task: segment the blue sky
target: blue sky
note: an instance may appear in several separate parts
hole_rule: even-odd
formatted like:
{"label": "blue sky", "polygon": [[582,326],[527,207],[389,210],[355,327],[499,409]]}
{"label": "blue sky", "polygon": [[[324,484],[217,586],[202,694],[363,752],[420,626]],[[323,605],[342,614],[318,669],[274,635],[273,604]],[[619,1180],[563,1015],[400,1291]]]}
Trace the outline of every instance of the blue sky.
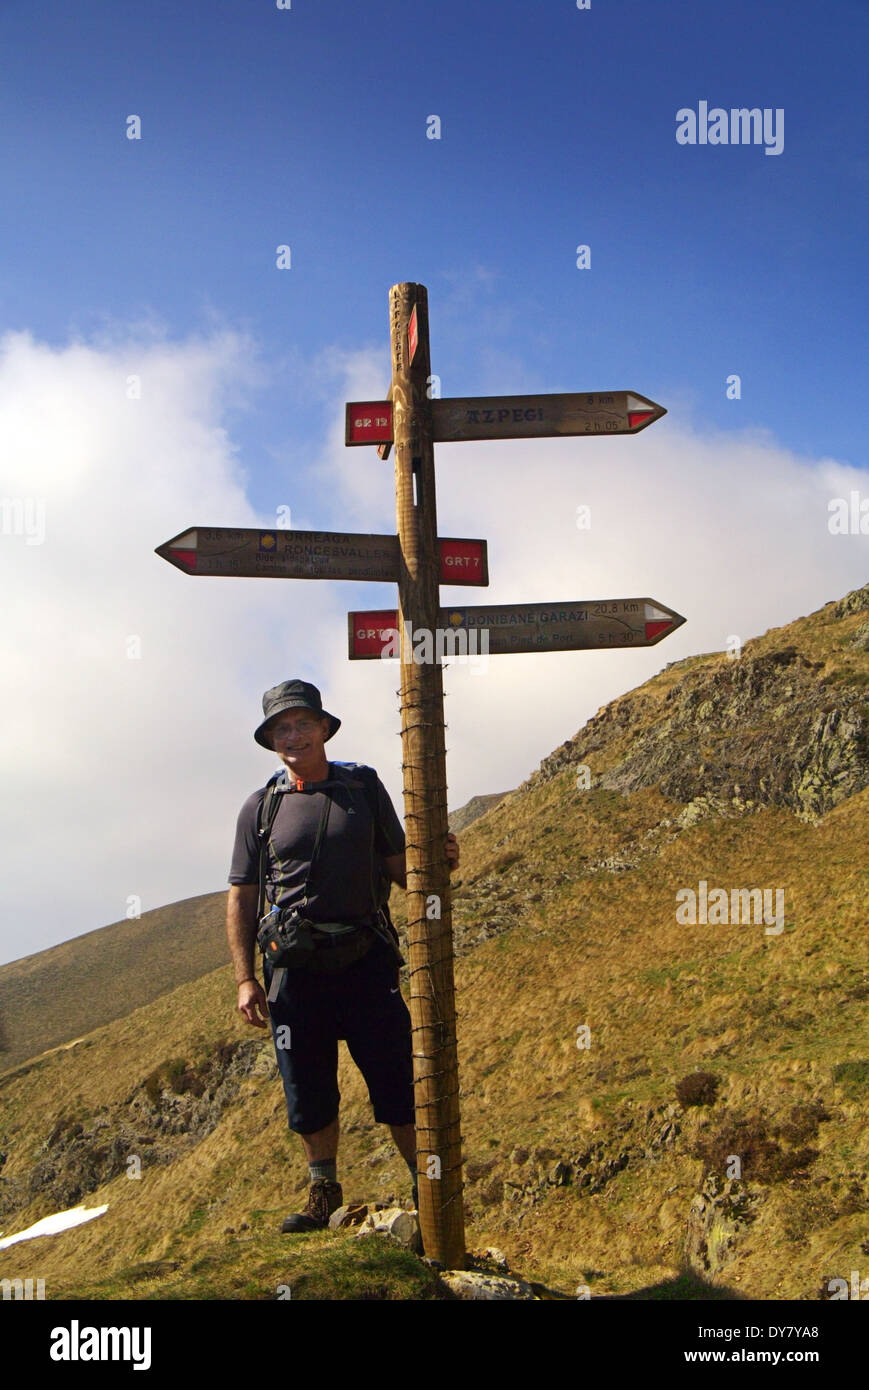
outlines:
{"label": "blue sky", "polygon": [[[4,140],[3,319],[56,344],[103,321],[158,311],[176,336],[198,329],[210,311],[251,327],[276,370],[285,355],[372,344],[388,366],[385,290],[402,278],[426,282],[431,296],[433,361],[448,394],[633,386],[647,394],[686,392],[699,418],[729,429],[736,423],[720,383],[732,370],[744,377],[739,423],[771,426],[788,446],[858,459],[863,451],[862,393],[866,319],[865,226],[869,188],[864,77],[869,10],[857,3],[624,3],[596,0],[587,12],[570,3],[329,4],[298,0],[288,12],[266,3],[93,3],[7,7],[1,22],[6,69],[0,103]],[[704,99],[712,105],[783,108],[785,149],[677,146],[674,112]],[[262,400],[244,433],[245,460],[268,490],[268,439],[314,440],[331,398],[305,381]],[[124,120],[132,111],[143,118],[142,141],[126,140]],[[275,245],[292,246],[293,270],[275,271]],[[574,246],[592,246],[591,273],[576,270]],[[425,118],[441,115],[442,140],[425,139]]]}
{"label": "blue sky", "polygon": [[[697,5],[694,0],[467,3],[241,3],[49,3],[0,11],[4,80],[0,87],[0,497],[45,499],[45,544],[0,535],[6,594],[6,732],[0,762],[7,788],[2,958],[120,919],[131,896],[145,908],[225,885],[236,808],[273,767],[250,739],[263,689],[292,674],[314,680],[346,726],[332,756],[374,763],[401,808],[396,671],[346,661],[343,612],[392,604],[392,586],[186,579],[153,556],[153,547],[191,525],[267,525],[289,504],[294,527],[395,531],[392,464],[341,443],[344,401],[380,395],[389,383],[388,289],[404,279],[428,286],[433,367],[445,396],[633,388],[663,403],[669,416],[635,439],[438,446],[440,533],[488,537],[493,602],[650,594],[687,616],[680,633],[649,652],[510,657],[484,681],[456,672],[448,767],[451,807],[476,793],[515,786],[604,703],[680,657],[785,622],[866,581],[867,536],[828,534],[827,500],[856,488],[867,498],[865,427],[866,56],[869,9],[848,1]],[[60,769],[77,814],[53,867],[58,892],[74,880],[66,923],[36,928],[24,948],[11,920],[27,901],[42,855],[31,784],[38,770]],[[677,144],[677,111],[699,105],[783,110],[783,146]],[[114,878],[95,884],[88,833],[105,765],[125,768],[139,792],[113,802]],[[145,660],[119,659],[122,638],[144,631]],[[572,518],[579,503],[592,503],[595,526],[580,542]],[[141,374],[143,398],[134,406],[123,394],[127,375]],[[292,269],[276,269],[276,247],[290,245]],[[591,247],[591,268],[576,268],[577,245]],[[141,140],[126,138],[128,116],[141,117]],[[728,375],[741,377],[741,399],[726,398]],[[425,136],[430,115],[441,119],[441,139]]]}

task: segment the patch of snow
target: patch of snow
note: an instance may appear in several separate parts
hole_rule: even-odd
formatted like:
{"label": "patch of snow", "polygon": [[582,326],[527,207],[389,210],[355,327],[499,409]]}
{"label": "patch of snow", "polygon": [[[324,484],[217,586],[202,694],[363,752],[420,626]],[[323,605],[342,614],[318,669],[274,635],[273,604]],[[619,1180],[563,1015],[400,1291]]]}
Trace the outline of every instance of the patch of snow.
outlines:
{"label": "patch of snow", "polygon": [[55,1234],[82,1224],[104,1214],[108,1208],[108,1204],[88,1210],[81,1205],[44,1218],[22,1232],[0,1239],[0,1249],[4,1249],[18,1242],[41,1236]]}

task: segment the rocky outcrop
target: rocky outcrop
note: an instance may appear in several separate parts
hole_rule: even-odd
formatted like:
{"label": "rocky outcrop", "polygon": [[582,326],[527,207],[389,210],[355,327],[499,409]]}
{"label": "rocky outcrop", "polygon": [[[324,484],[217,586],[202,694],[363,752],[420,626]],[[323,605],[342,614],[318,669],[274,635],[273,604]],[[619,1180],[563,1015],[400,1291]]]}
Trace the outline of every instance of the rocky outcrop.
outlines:
{"label": "rocky outcrop", "polygon": [[585,1197],[602,1192],[608,1184],[629,1166],[656,1160],[676,1147],[681,1128],[681,1108],[671,1103],[633,1117],[625,1116],[615,1122],[607,1136],[585,1140],[560,1152],[552,1148],[538,1147],[533,1150],[520,1146],[512,1150],[506,1161],[494,1158],[468,1163],[466,1173],[470,1192],[485,1207],[500,1205],[505,1213],[521,1216],[523,1210],[538,1205],[556,1187],[570,1187]]}
{"label": "rocky outcrop", "polygon": [[735,1257],[738,1245],[748,1226],[755,1218],[760,1195],[750,1191],[742,1181],[733,1179],[723,1181],[713,1172],[706,1176],[702,1189],[694,1198],[689,1209],[685,1254],[689,1265],[702,1275],[718,1275]]}
{"label": "rocky outcrop", "polygon": [[856,650],[865,652],[869,651],[869,621],[857,629],[853,636],[849,645]]}
{"label": "rocky outcrop", "polygon": [[653,705],[651,697],[637,692],[605,708],[569,741],[544,760],[527,785],[548,781],[568,766],[585,764],[635,730],[625,753],[592,780],[595,787],[624,794],[654,785],[665,795],[684,804],[703,801],[728,814],[770,805],[786,806],[802,819],[815,820],[869,784],[869,738],[864,691],[856,684],[823,680],[823,663],[813,663],[791,646],[757,656],[745,655],[686,675],[667,692],[661,705]]}
{"label": "rocky outcrop", "polygon": [[869,583],[859,589],[852,591],[835,605],[835,616],[839,619],[850,616],[855,613],[869,611]]}
{"label": "rocky outcrop", "polygon": [[138,1086],[121,1104],[103,1108],[87,1120],[60,1119],[36,1152],[29,1173],[0,1180],[0,1222],[38,1198],[50,1212],[67,1209],[111,1179],[146,1168],[170,1163],[214,1131],[224,1112],[236,1099],[241,1081],[260,1070],[265,1074],[276,1070],[271,1044],[256,1039],[224,1043],[198,1065],[166,1063]]}

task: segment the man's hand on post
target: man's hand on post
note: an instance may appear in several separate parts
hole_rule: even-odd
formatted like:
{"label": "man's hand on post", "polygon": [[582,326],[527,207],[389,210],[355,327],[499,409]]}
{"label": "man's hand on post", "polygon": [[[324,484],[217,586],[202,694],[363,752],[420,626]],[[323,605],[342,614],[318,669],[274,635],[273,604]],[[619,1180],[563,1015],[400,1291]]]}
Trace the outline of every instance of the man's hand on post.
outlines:
{"label": "man's hand on post", "polygon": [[449,832],[446,837],[446,855],[450,874],[459,866],[459,847],[457,839],[454,833]]}
{"label": "man's hand on post", "polygon": [[[261,984],[256,979],[250,979],[238,984],[238,1010],[249,1024],[259,1027],[268,1027],[269,1017],[267,1000]],[[257,1017],[257,1010],[261,1016]]]}

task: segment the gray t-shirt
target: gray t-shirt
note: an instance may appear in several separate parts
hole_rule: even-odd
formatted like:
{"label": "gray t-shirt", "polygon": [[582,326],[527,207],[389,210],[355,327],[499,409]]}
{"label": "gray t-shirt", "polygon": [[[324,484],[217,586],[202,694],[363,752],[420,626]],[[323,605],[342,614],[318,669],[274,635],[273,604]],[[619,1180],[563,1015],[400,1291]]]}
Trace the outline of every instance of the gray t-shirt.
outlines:
{"label": "gray t-shirt", "polygon": [[[307,914],[314,921],[341,922],[367,918],[373,910],[372,875],[376,889],[379,870],[376,857],[400,854],[405,848],[404,832],[387,791],[378,776],[376,780],[378,815],[375,827],[374,860],[372,864],[372,820],[364,788],[346,785],[357,778],[355,769],[338,767],[330,762],[328,794],[332,801],[327,827],[309,886]],[[299,906],[326,792],[322,783],[307,783],[302,791],[292,790],[282,793],[270,836],[266,870],[266,900],[281,907]],[[267,788],[261,787],[245,800],[238,817],[229,884],[258,884],[259,844],[256,831],[258,812]]]}

